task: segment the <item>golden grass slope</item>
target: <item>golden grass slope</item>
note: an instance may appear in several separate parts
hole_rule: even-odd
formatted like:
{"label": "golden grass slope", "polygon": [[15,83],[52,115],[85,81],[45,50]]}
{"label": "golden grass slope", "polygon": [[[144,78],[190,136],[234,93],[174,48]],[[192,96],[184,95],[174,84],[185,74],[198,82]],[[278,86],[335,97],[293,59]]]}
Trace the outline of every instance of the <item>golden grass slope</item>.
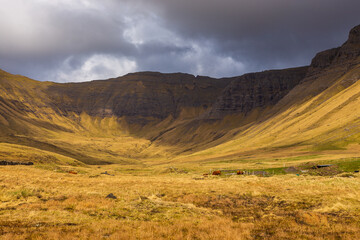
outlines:
{"label": "golden grass slope", "polygon": [[0,149],[8,154],[3,154],[3,159],[23,161],[31,160],[35,162],[43,162],[38,158],[29,157],[31,153],[30,150],[28,155],[22,154],[25,150],[32,149],[36,149],[40,152],[44,151],[53,153],[58,163],[65,163],[69,161],[62,161],[67,158],[80,160],[87,163],[116,162],[128,161],[128,159],[137,157],[143,148],[150,144],[148,140],[144,139],[139,139],[129,136],[128,132],[128,128],[125,121],[112,117],[103,118],[99,117],[91,117],[85,113],[78,115],[74,113],[70,113],[66,116],[58,112],[55,106],[52,105],[44,91],[49,86],[56,83],[40,82],[23,77],[14,75],[1,71],[0,74],[0,141],[4,143],[8,143],[15,147],[11,149],[3,147]]}
{"label": "golden grass slope", "polygon": [[[330,239],[356,239],[360,230],[360,180],[358,174],[353,178],[345,178],[337,176],[333,178],[289,175],[266,177],[247,176],[213,177],[198,181],[198,174],[153,174],[158,170],[130,169],[122,168],[118,165],[97,167],[79,167],[39,165],[30,167],[24,166],[0,166],[0,239],[186,239]],[[113,193],[118,199],[105,198],[109,193]],[[69,169],[79,173],[75,175],[69,173]],[[100,174],[106,170],[112,175]]]}
{"label": "golden grass slope", "polygon": [[[307,146],[307,151],[342,149],[346,152],[346,147],[353,143],[360,144],[360,124],[359,126],[360,115],[357,110],[360,103],[360,65],[358,65],[342,76],[336,79],[333,84],[319,94],[312,97],[308,97],[302,99],[294,93],[300,89],[304,91],[303,86],[298,86],[274,108],[275,114],[255,121],[240,129],[236,137],[229,141],[212,148],[192,154],[192,156],[200,156],[204,158],[222,157],[260,149],[277,149],[280,151],[284,149],[296,146]],[[234,120],[238,116],[233,116]],[[318,81],[323,80],[319,77]]]}

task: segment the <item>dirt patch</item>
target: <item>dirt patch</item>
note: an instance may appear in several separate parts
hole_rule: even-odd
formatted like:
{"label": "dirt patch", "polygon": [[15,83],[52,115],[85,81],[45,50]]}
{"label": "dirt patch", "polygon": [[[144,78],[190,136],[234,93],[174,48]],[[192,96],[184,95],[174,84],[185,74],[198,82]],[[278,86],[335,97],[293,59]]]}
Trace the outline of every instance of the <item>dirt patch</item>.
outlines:
{"label": "dirt patch", "polygon": [[299,168],[292,166],[287,168],[284,170],[286,173],[295,173],[293,174],[298,173],[301,171]]}
{"label": "dirt patch", "polygon": [[233,220],[247,222],[253,220],[259,219],[268,214],[274,213],[280,216],[283,216],[296,209],[307,210],[311,210],[320,205],[319,204],[307,202],[296,202],[290,203],[272,196],[266,195],[254,196],[247,194],[229,196],[225,195],[210,196],[186,195],[179,198],[176,201],[191,203],[198,207],[209,208],[215,210],[221,210],[224,215],[231,216]]}
{"label": "dirt patch", "polygon": [[285,169],[283,170],[287,173],[300,174],[306,174],[314,176],[334,176],[339,174],[343,172],[337,165],[320,165],[316,163],[310,162],[304,164],[296,166],[292,166]]}

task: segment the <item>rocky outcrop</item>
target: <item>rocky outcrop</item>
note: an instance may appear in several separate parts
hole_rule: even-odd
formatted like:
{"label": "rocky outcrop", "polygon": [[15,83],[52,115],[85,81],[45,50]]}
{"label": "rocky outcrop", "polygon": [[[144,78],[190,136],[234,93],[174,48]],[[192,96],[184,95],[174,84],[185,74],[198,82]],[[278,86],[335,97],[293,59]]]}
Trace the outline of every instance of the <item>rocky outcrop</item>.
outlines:
{"label": "rocky outcrop", "polygon": [[350,60],[352,63],[352,65],[360,63],[359,59],[360,55],[360,25],[358,25],[351,30],[349,34],[348,40],[341,46],[335,60],[336,64],[349,64]]}
{"label": "rocky outcrop", "polygon": [[234,79],[232,81],[223,91],[213,106],[208,115],[209,118],[221,118],[229,114],[246,114],[257,108],[262,108],[274,105],[282,98],[305,77],[308,68],[305,67],[291,69],[267,71],[256,73],[250,73]]}
{"label": "rocky outcrop", "polygon": [[318,53],[313,59],[310,66],[307,76],[319,75],[322,74],[322,71],[328,69],[326,68],[332,67],[332,68],[345,66],[346,67],[350,67],[359,63],[360,63],[359,56],[360,58],[360,24],[350,31],[348,39],[341,47],[335,48]]}
{"label": "rocky outcrop", "polygon": [[312,60],[310,67],[309,66],[308,76],[312,75],[317,74],[324,69],[325,69],[331,65],[334,61],[338,55],[339,52],[341,48],[339,46],[338,48],[334,48],[329,50],[323,51],[317,54],[316,55]]}
{"label": "rocky outcrop", "polygon": [[346,44],[360,44],[360,25],[359,25],[355,27],[350,30],[348,41],[347,40]]}

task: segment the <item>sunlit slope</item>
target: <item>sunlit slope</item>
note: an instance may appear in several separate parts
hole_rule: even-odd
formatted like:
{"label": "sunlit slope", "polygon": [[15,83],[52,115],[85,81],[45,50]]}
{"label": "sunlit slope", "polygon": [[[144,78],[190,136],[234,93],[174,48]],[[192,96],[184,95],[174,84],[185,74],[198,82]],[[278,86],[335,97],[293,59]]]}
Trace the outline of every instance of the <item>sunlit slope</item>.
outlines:
{"label": "sunlit slope", "polygon": [[[358,109],[360,105],[360,75],[360,65],[357,65],[348,72],[334,81],[332,85],[325,90],[315,96],[311,97],[308,95],[313,89],[307,90],[303,88],[309,84],[305,82],[296,88],[275,107],[278,113],[268,116],[263,120],[255,121],[242,128],[237,129],[239,132],[234,139],[209,149],[193,154],[190,158],[196,159],[201,156],[203,158],[211,158],[225,156],[230,156],[230,158],[241,158],[241,153],[263,149],[281,151],[287,148],[299,146],[306,146],[306,151],[312,151],[333,150],[342,149],[344,152],[352,144],[360,144],[360,113]],[[303,96],[298,95],[301,89]],[[316,81],[309,85],[316,85]],[[323,81],[319,77],[317,81]]]}
{"label": "sunlit slope", "polygon": [[160,134],[170,126],[199,116],[207,110],[215,100],[217,96],[230,80],[220,80],[183,74],[142,73],[129,75],[118,79],[75,84],[63,84],[35,81],[22,76],[14,75],[1,71],[0,80],[0,141],[6,143],[22,146],[26,146],[63,155],[87,163],[136,163],[145,158],[155,159],[168,157],[172,146],[163,146],[153,145],[151,140]]}
{"label": "sunlit slope", "polygon": [[72,131],[73,126],[57,112],[53,104],[48,99],[48,97],[44,90],[54,83],[46,82],[39,82],[22,76],[10,74],[0,70],[0,126],[1,131],[13,134],[35,134],[40,130],[51,130]]}
{"label": "sunlit slope", "polygon": [[[50,156],[48,162],[62,163],[67,164],[72,161],[66,159],[78,160],[87,163],[98,163],[123,162],[130,157],[137,156],[143,146],[149,146],[149,141],[131,137],[127,135],[127,127],[119,119],[112,117],[91,117],[85,113],[79,114],[70,112],[66,113],[60,111],[58,105],[51,101],[46,91],[51,86],[57,84],[48,82],[39,82],[22,76],[14,75],[0,70],[0,142],[11,145],[11,148],[4,145],[0,145],[1,158],[10,160],[44,162],[45,157],[33,157],[42,155],[45,152],[44,156]],[[92,137],[98,138],[95,141]]]}
{"label": "sunlit slope", "polygon": [[83,163],[73,158],[68,157],[64,155],[55,153],[55,152],[41,150],[37,148],[28,147],[23,145],[15,144],[4,143],[0,143],[0,159],[10,161],[17,162],[20,160],[26,162],[33,162],[43,164],[66,164],[76,166],[84,166]]}

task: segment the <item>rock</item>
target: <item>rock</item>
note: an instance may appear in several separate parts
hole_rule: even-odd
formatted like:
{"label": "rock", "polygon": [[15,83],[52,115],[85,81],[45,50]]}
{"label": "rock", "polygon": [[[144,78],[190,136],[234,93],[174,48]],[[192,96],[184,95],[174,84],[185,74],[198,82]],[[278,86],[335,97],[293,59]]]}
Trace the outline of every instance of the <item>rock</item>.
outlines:
{"label": "rock", "polygon": [[100,174],[102,174],[111,176],[115,176],[116,175],[110,174],[106,171]]}
{"label": "rock", "polygon": [[144,196],[140,196],[141,201],[144,201],[150,199],[148,197]]}
{"label": "rock", "polygon": [[106,198],[115,199],[117,199],[117,197],[112,193],[111,193],[107,195]]}
{"label": "rock", "polygon": [[2,160],[4,161],[0,161],[0,165],[13,165],[11,166],[20,165],[25,165],[29,166],[30,165],[34,165],[34,163],[32,162],[27,162],[23,163],[25,162],[20,162],[6,161]]}
{"label": "rock", "polygon": [[100,176],[101,175],[93,175],[89,176],[89,178],[96,178]]}
{"label": "rock", "polygon": [[196,178],[192,178],[195,180],[204,180],[204,177],[194,177]]}

